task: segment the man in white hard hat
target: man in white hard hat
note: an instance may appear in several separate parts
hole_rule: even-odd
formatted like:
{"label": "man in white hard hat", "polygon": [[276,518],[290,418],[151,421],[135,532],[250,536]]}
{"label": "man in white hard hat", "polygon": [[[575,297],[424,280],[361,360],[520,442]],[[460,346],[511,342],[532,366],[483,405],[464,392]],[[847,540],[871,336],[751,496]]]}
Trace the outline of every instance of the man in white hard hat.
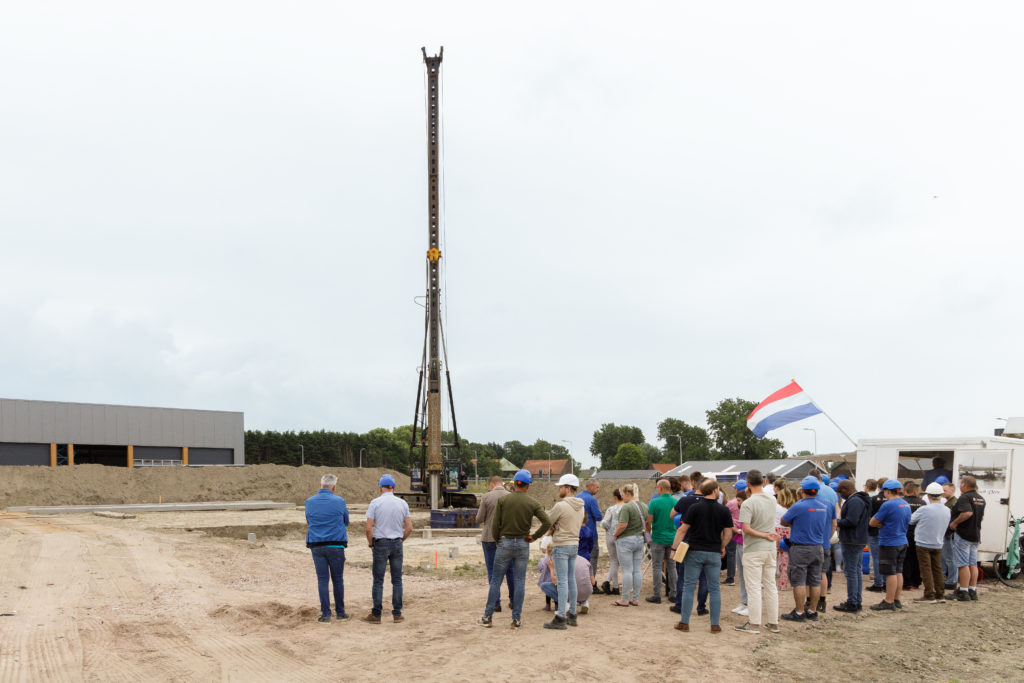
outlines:
{"label": "man in white hard hat", "polygon": [[580,485],[579,479],[573,474],[565,474],[558,480],[558,495],[559,499],[548,513],[553,529],[553,544],[552,559],[555,574],[562,579],[557,584],[558,603],[553,621],[544,624],[544,628],[564,630],[569,626],[577,626],[577,588],[575,576],[575,569],[580,529],[584,521],[584,500],[574,497]]}
{"label": "man in white hard hat", "polygon": [[914,533],[921,577],[924,584],[924,595],[914,601],[932,603],[944,603],[944,575],[942,565],[942,553],[945,531],[949,525],[951,513],[942,500],[943,488],[941,484],[933,481],[926,488],[927,504],[920,507],[912,513],[911,524],[916,525]]}

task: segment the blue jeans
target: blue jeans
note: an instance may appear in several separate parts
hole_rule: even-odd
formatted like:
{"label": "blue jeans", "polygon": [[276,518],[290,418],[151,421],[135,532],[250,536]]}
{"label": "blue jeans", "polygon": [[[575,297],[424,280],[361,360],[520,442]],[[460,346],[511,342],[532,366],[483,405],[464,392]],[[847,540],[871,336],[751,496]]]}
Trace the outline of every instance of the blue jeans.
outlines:
{"label": "blue jeans", "polygon": [[552,559],[555,573],[558,578],[557,589],[557,599],[556,616],[565,618],[567,607],[571,614],[576,614],[576,606],[578,594],[575,575],[575,564],[579,545],[574,545],[554,546],[552,554]]}
{"label": "blue jeans", "polygon": [[385,570],[390,566],[392,589],[392,616],[401,616],[402,606],[402,578],[403,544],[401,539],[375,539],[372,551],[373,560],[372,567],[373,582],[372,591],[373,606],[372,611],[373,616],[381,617],[382,612],[383,584]]}
{"label": "blue jeans", "polygon": [[[685,563],[676,563],[676,594],[675,605],[681,610],[685,576]],[[708,590],[706,578],[702,572],[699,578],[697,592],[698,611],[706,610],[707,606]]]}
{"label": "blue jeans", "polygon": [[879,565],[879,544],[878,535],[873,536],[869,536],[869,546],[872,565],[873,586],[884,588],[885,584],[884,577],[881,575]]}
{"label": "blue jeans", "polygon": [[851,605],[862,605],[863,576],[861,563],[853,560],[853,558],[858,558],[863,548],[863,544],[853,544],[843,543],[833,547],[841,550],[841,555],[845,560],[843,567],[847,588],[847,603]]}
{"label": "blue jeans", "polygon": [[621,595],[623,600],[635,602],[639,601],[642,585],[642,574],[641,569],[644,550],[644,540],[642,535],[636,535],[620,538],[616,542],[616,550],[622,571],[622,582]]}
{"label": "blue jeans", "polygon": [[484,613],[484,617],[491,617],[499,599],[501,582],[509,568],[513,567],[513,585],[514,589],[512,594],[513,612],[512,617],[516,620],[521,620],[526,572],[529,555],[529,546],[524,538],[509,538],[503,537],[497,543],[492,576],[489,589],[487,606]]}
{"label": "blue jeans", "polygon": [[952,545],[952,536],[945,537],[942,552],[942,560],[945,582],[947,584],[956,584],[958,580],[958,570],[955,563]]}
{"label": "blue jeans", "polygon": [[341,547],[331,547],[321,546],[311,548],[312,556],[318,581],[318,591],[322,617],[327,617],[331,616],[329,582],[333,582],[336,613],[339,618],[345,614],[344,603],[344,594],[343,573],[345,561],[345,549]]}
{"label": "blue jeans", "polygon": [[[493,567],[497,546],[497,542],[482,542],[482,547],[484,555],[488,578],[488,587],[492,579],[493,571]],[[505,574],[505,576],[510,604],[511,603],[514,590],[514,585],[513,568],[510,564]],[[500,596],[498,600],[495,604],[500,604]]]}
{"label": "blue jeans", "polygon": [[693,606],[694,591],[697,587],[699,576],[703,575],[707,581],[710,599],[710,623],[714,626],[719,625],[721,602],[719,580],[721,569],[721,554],[717,552],[695,551],[691,549],[687,553],[683,563],[684,567],[684,577],[683,596],[680,622],[688,625]]}

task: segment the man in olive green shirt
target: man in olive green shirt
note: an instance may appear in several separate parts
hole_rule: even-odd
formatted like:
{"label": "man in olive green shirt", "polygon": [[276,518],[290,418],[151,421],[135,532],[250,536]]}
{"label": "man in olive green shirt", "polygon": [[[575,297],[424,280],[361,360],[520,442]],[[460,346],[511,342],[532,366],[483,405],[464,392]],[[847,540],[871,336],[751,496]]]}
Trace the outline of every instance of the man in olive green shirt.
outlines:
{"label": "man in olive green shirt", "polygon": [[[550,521],[546,513],[537,501],[526,494],[533,479],[530,472],[524,469],[517,472],[513,478],[514,492],[498,499],[491,522],[491,530],[497,545],[487,604],[484,615],[477,623],[485,627],[491,627],[494,607],[499,598],[500,586],[508,566],[513,566],[514,578],[512,628],[520,628],[525,589],[525,582],[530,543],[537,537],[543,536],[550,526]],[[535,533],[530,533],[534,517],[541,522],[540,527]]]}
{"label": "man in olive green shirt", "polygon": [[676,528],[672,518],[674,513],[673,509],[677,501],[671,494],[671,484],[667,478],[662,478],[656,483],[657,496],[648,506],[647,522],[652,527],[652,540],[650,547],[653,570],[653,594],[644,600],[651,603],[662,603],[661,592],[663,584],[663,564],[667,565],[665,573],[667,580],[669,601],[674,603],[676,590],[676,564],[672,558],[672,549]]}

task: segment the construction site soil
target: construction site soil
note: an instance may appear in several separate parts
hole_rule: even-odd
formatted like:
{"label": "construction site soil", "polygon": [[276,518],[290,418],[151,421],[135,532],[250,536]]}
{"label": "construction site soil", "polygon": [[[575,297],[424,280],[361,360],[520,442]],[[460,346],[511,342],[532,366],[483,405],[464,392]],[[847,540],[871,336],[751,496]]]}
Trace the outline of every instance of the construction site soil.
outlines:
{"label": "construction site soil", "polygon": [[[666,603],[614,608],[611,596],[595,595],[577,628],[556,632],[541,628],[551,617],[536,583],[537,543],[532,548],[522,629],[511,630],[509,608],[495,615],[494,628],[476,626],[488,590],[478,534],[466,530],[426,538],[427,511],[414,511],[415,531],[404,546],[404,623],[389,619],[391,583],[385,579],[383,624],[367,624],[358,619],[371,608],[371,554],[363,534],[365,505],[376,491],[377,470],[336,470],[352,511],[345,575],[345,605],[353,620],[319,625],[314,568],[304,541],[305,527],[302,507],[278,510],[144,513],[126,520],[83,514],[52,515],[0,512],[0,681],[152,680],[157,681],[371,681],[384,677],[455,681],[503,680],[628,681],[651,678],[791,680],[1024,680],[1024,591],[984,581],[978,603],[914,604],[921,591],[907,592],[902,612],[843,615],[827,610],[818,624],[782,624],[782,633],[753,635],[734,631],[745,619],[729,611],[739,600],[739,586],[723,586],[723,633],[710,634],[707,617],[691,617],[689,634],[672,629],[678,620]],[[323,469],[267,466],[163,472],[88,466],[55,473],[47,468],[4,468],[0,475],[4,504],[81,503],[84,494],[104,503],[256,498],[300,502],[316,489]],[[554,488],[541,481],[530,490],[547,507],[553,502]],[[846,593],[841,575],[836,575],[830,605]],[[788,593],[780,598],[783,611],[793,607]],[[650,595],[650,570],[646,571],[644,595]],[[601,552],[600,572],[607,571],[607,555]],[[12,469],[20,492],[11,493]],[[604,483],[601,499],[614,487]]]}

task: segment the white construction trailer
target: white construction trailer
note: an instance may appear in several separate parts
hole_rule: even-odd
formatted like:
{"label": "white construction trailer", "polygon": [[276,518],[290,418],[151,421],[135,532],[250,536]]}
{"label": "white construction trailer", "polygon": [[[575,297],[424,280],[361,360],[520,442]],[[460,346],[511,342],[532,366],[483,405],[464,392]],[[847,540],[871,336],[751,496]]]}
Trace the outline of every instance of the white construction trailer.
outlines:
{"label": "white construction trailer", "polygon": [[931,466],[931,459],[939,457],[945,459],[945,468],[951,470],[958,492],[960,476],[970,474],[977,478],[979,492],[987,499],[978,560],[991,561],[995,555],[1005,552],[1012,534],[1011,521],[1024,515],[1024,439],[995,436],[971,438],[873,439],[859,440],[854,465],[858,487],[867,479],[880,477],[919,480]]}

